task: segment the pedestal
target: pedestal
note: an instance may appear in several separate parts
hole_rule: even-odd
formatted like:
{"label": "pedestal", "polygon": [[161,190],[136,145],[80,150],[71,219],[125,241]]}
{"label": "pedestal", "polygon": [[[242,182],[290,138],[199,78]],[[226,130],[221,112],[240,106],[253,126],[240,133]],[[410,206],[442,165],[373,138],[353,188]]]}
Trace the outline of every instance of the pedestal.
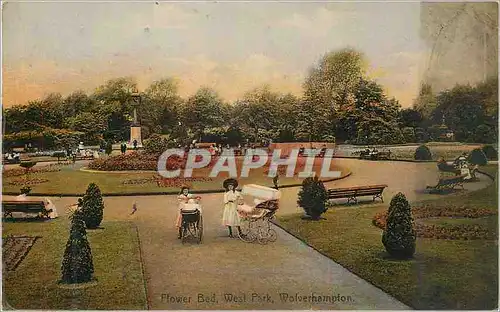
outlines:
{"label": "pedestal", "polygon": [[143,147],[142,143],[141,128],[140,126],[131,126],[130,129],[130,139],[127,146],[129,148],[134,148],[134,143],[133,145],[134,140],[137,140],[137,148],[141,148]]}

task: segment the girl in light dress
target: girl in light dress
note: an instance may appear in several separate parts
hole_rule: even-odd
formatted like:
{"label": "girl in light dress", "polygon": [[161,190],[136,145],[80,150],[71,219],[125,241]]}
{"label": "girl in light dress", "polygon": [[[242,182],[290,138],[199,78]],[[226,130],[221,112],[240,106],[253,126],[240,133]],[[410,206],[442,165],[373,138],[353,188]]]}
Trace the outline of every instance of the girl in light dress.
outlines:
{"label": "girl in light dress", "polygon": [[175,224],[178,229],[178,238],[180,239],[182,236],[182,217],[181,212],[184,207],[184,205],[188,203],[192,199],[197,199],[197,200],[201,199],[201,197],[193,195],[194,194],[189,193],[189,189],[186,185],[181,188],[181,192],[178,198],[179,205],[178,206],[178,215],[176,220],[176,224]]}
{"label": "girl in light dress", "polygon": [[228,179],[224,181],[223,185],[226,191],[224,195],[224,206],[222,224],[228,228],[229,232],[229,237],[233,237],[232,227],[237,227],[239,233],[241,234],[240,222],[240,218],[237,210],[238,202],[243,199],[242,195],[236,189],[238,182],[234,179]]}

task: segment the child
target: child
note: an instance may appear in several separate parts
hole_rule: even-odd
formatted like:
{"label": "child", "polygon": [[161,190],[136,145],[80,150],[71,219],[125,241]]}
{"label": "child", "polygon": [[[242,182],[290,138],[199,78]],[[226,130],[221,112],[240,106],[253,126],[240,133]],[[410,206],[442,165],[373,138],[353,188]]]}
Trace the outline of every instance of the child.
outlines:
{"label": "child", "polygon": [[233,237],[232,228],[230,227],[236,226],[240,235],[241,235],[240,218],[238,213],[237,208],[238,201],[242,199],[241,195],[236,189],[238,184],[237,180],[233,179],[226,179],[223,184],[226,191],[224,195],[224,204],[223,219],[222,221],[223,225],[228,227],[229,233],[229,237]]}
{"label": "child", "polygon": [[181,192],[178,198],[179,205],[178,208],[178,215],[176,221],[176,227],[178,227],[178,238],[180,239],[182,236],[182,217],[181,212],[184,207],[184,205],[188,203],[192,199],[200,199],[202,198],[198,196],[194,196],[194,195],[189,193],[189,189],[186,185],[181,188]]}

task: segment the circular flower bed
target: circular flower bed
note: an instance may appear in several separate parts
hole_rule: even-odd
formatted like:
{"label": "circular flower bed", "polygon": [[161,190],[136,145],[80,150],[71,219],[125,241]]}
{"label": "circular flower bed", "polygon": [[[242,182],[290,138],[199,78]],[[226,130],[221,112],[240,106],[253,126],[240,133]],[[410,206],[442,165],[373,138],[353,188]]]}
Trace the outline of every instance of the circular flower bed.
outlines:
{"label": "circular flower bed", "polygon": [[[483,239],[494,239],[497,233],[493,233],[488,229],[482,225],[466,224],[461,224],[445,226],[423,223],[423,219],[438,217],[461,218],[477,218],[496,215],[496,211],[485,209],[472,209],[466,206],[454,206],[438,207],[428,204],[412,207],[412,213],[415,220],[415,230],[418,237],[441,239],[460,239],[464,240]],[[376,214],[372,220],[372,224],[384,230],[386,226],[387,212],[385,211]]]}
{"label": "circular flower bed", "polygon": [[[108,171],[133,171],[137,170],[150,171],[156,171],[158,166],[158,160],[160,155],[156,154],[151,154],[140,152],[133,152],[128,154],[113,156],[106,158],[101,158],[94,160],[89,164],[88,168],[93,170]],[[166,169],[169,170],[185,169],[186,159],[176,156],[172,156],[167,159]],[[213,157],[208,166],[213,166],[218,159]],[[198,163],[201,159],[201,155],[195,159]]]}

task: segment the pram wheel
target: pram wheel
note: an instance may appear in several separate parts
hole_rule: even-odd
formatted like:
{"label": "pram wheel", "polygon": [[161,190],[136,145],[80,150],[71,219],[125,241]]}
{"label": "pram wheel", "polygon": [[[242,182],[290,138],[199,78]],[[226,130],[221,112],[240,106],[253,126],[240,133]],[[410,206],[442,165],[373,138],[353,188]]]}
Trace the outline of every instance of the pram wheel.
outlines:
{"label": "pram wheel", "polygon": [[240,226],[241,231],[238,234],[239,238],[243,241],[248,242],[254,242],[257,238],[251,228],[253,222],[245,221],[243,221]]}
{"label": "pram wheel", "polygon": [[203,230],[202,217],[199,211],[194,212],[182,212],[182,230],[181,241],[183,245],[187,241],[189,237],[195,238],[199,245],[202,241]]}
{"label": "pram wheel", "polygon": [[199,221],[197,225],[198,229],[198,243],[199,245],[202,241],[203,233],[203,222],[202,222],[203,220],[201,215]]}

